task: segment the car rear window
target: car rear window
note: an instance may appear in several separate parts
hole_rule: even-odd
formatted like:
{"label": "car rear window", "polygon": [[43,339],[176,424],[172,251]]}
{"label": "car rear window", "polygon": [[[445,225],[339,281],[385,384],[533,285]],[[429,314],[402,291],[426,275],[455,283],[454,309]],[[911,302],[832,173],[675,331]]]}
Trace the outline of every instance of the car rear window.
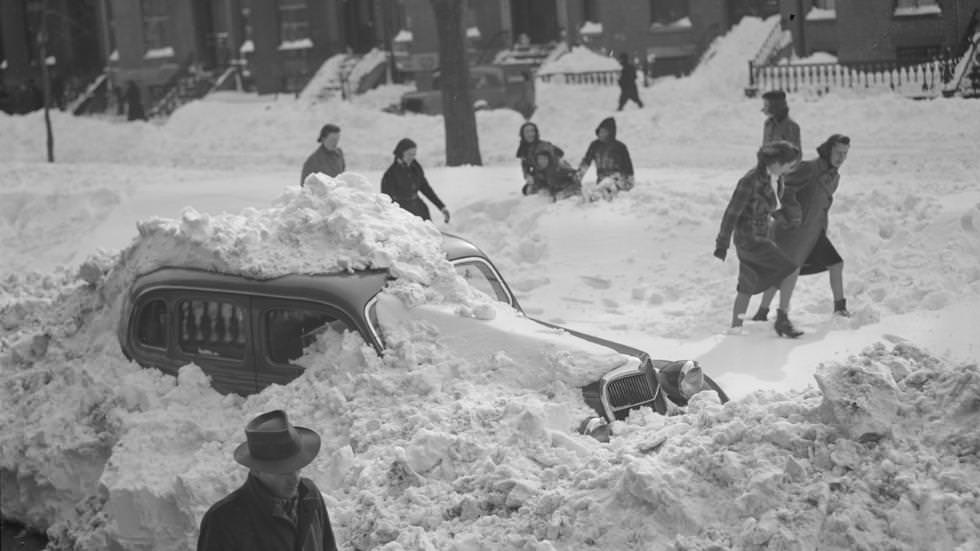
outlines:
{"label": "car rear window", "polygon": [[186,353],[212,357],[217,357],[240,360],[244,358],[247,345],[247,327],[244,308],[234,303],[218,300],[185,300],[178,303],[178,325],[179,329],[178,344],[181,350]]}

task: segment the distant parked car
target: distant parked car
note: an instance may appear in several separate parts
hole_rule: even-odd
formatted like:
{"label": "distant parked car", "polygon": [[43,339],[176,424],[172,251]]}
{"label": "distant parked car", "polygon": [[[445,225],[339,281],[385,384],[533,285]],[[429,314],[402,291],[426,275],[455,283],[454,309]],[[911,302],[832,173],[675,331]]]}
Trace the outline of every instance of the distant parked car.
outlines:
{"label": "distant parked car", "polygon": [[[470,68],[470,92],[474,110],[487,109],[509,108],[520,112],[525,118],[529,118],[535,110],[535,91],[532,73],[527,68],[490,65],[478,65]],[[431,87],[403,94],[400,107],[403,112],[409,112],[429,114],[441,114],[443,110],[440,82],[442,74],[437,70],[433,76]]]}
{"label": "distant parked car", "polygon": [[[211,377],[212,386],[221,393],[253,394],[272,384],[285,384],[302,374],[304,367],[296,362],[303,356],[304,350],[326,331],[357,333],[380,354],[386,347],[375,310],[378,295],[392,276],[387,270],[368,270],[334,274],[314,275],[293,274],[266,280],[251,279],[243,276],[181,267],[165,267],[137,278],[130,288],[127,304],[120,321],[118,336],[124,355],[142,365],[176,375],[181,366],[194,362]],[[625,418],[632,409],[648,406],[663,414],[667,409],[666,398],[678,405],[686,405],[688,397],[675,382],[682,365],[693,366],[694,362],[655,360],[641,350],[572,330],[564,329],[571,335],[638,359],[615,369],[582,388],[584,400],[606,421]],[[443,248],[456,269],[472,286],[523,313],[517,299],[491,261],[480,248],[460,237],[444,234]],[[710,377],[703,377],[706,385],[717,392],[723,402],[729,399]],[[554,328],[558,326],[530,318],[535,322]]]}

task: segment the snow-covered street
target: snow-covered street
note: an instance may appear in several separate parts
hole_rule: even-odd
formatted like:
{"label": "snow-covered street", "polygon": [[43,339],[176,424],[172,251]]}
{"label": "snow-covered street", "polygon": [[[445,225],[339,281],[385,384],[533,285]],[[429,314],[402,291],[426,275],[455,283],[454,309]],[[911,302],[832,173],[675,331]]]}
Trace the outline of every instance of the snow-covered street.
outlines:
{"label": "snow-covered street", "polygon": [[[210,504],[240,484],[245,472],[230,458],[246,419],[275,407],[324,435],[324,449],[305,472],[323,490],[343,548],[398,549],[947,549],[980,549],[980,367],[980,102],[955,98],[916,102],[894,95],[789,96],[792,116],[803,128],[804,159],[832,132],[848,134],[852,144],[830,215],[830,234],[845,260],[844,283],[852,318],[834,318],[827,275],[802,276],[793,301],[793,321],[807,333],[797,340],[778,338],[769,323],[748,322],[745,335],[726,335],[738,265],[711,257],[721,217],[736,182],[754,164],[763,122],[760,100],[743,97],[744,60],[758,49],[756,20],[748,18],[714,46],[715,54],[690,77],[662,79],[639,91],[647,107],[615,113],[616,88],[538,84],[535,123],[577,165],[600,119],[614,115],[637,168],[636,187],[610,201],[587,203],[524,196],[516,148],[521,115],[506,110],[477,113],[483,167],[445,168],[442,118],[382,113],[406,87],[383,87],[350,101],[216,95],[180,108],[166,123],[125,123],[53,113],[58,164],[45,164],[42,115],[0,117],[0,338],[0,463],[3,514],[48,530],[54,541],[79,549],[192,549],[201,516]],[[125,279],[140,262],[196,258],[189,249],[238,254],[280,214],[302,236],[322,234],[333,216],[372,228],[383,227],[392,207],[372,199],[397,141],[406,135],[415,140],[429,180],[453,214],[435,228],[471,239],[492,258],[530,316],[644,349],[659,359],[695,358],[734,400],[724,406],[703,392],[684,415],[669,418],[642,411],[613,426],[614,438],[607,445],[574,433],[585,407],[571,377],[523,387],[516,381],[546,380],[564,365],[552,355],[543,363],[521,348],[465,358],[443,342],[453,336],[435,322],[391,327],[395,351],[381,359],[355,337],[321,345],[303,377],[247,398],[216,394],[198,367],[185,367],[178,381],[125,360],[116,337]],[[396,259],[429,276],[443,269],[423,248],[428,229],[411,217],[395,217],[388,234],[355,242],[331,235],[331,254],[354,257],[390,239]],[[363,176],[325,184],[322,197],[298,186],[301,165],[324,122],[339,124],[349,172]],[[308,250],[284,247],[277,270],[310,262]],[[440,287],[430,308],[474,306]],[[75,277],[86,260],[106,277],[83,283]],[[186,206],[201,214],[201,234],[190,235]],[[228,261],[268,267],[255,252]],[[485,322],[506,335],[508,312]]]}

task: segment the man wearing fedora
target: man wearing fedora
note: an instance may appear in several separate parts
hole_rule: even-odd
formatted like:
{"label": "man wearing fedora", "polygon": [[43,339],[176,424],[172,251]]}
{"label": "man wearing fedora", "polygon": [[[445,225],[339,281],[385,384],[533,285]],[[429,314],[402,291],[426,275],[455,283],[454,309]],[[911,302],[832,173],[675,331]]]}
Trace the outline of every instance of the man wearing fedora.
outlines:
{"label": "man wearing fedora", "polygon": [[197,551],[337,551],[329,516],[320,491],[309,478],[300,478],[299,471],[314,459],[320,448],[320,436],[310,429],[291,425],[284,410],[275,410],[257,416],[245,427],[246,439],[234,452],[235,461],[249,468],[249,475],[243,485],[211,507],[202,518]]}
{"label": "man wearing fedora", "polygon": [[316,149],[306,160],[303,165],[301,175],[301,186],[303,186],[307,177],[313,173],[321,172],[331,177],[335,177],[346,170],[345,159],[339,144],[341,130],[337,125],[327,123],[322,127],[317,140],[320,144]]}

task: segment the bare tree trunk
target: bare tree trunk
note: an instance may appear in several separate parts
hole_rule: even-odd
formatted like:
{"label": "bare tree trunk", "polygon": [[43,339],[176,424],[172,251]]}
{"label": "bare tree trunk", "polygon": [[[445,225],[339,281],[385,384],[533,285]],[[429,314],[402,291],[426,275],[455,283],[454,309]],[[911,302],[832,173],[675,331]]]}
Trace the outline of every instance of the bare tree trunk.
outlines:
{"label": "bare tree trunk", "polygon": [[49,107],[51,100],[51,88],[50,77],[47,65],[47,54],[46,47],[48,36],[48,26],[47,21],[48,9],[47,2],[44,2],[40,11],[40,31],[38,37],[38,42],[40,58],[42,78],[43,101],[44,116],[46,132],[47,159],[49,163],[54,163],[53,136],[49,112]]}
{"label": "bare tree trunk", "polygon": [[474,110],[469,89],[469,68],[466,53],[465,37],[463,25],[463,10],[464,0],[430,0],[435,14],[437,31],[439,40],[440,70],[440,85],[442,97],[446,143],[446,162],[447,166],[472,165],[482,165]]}

